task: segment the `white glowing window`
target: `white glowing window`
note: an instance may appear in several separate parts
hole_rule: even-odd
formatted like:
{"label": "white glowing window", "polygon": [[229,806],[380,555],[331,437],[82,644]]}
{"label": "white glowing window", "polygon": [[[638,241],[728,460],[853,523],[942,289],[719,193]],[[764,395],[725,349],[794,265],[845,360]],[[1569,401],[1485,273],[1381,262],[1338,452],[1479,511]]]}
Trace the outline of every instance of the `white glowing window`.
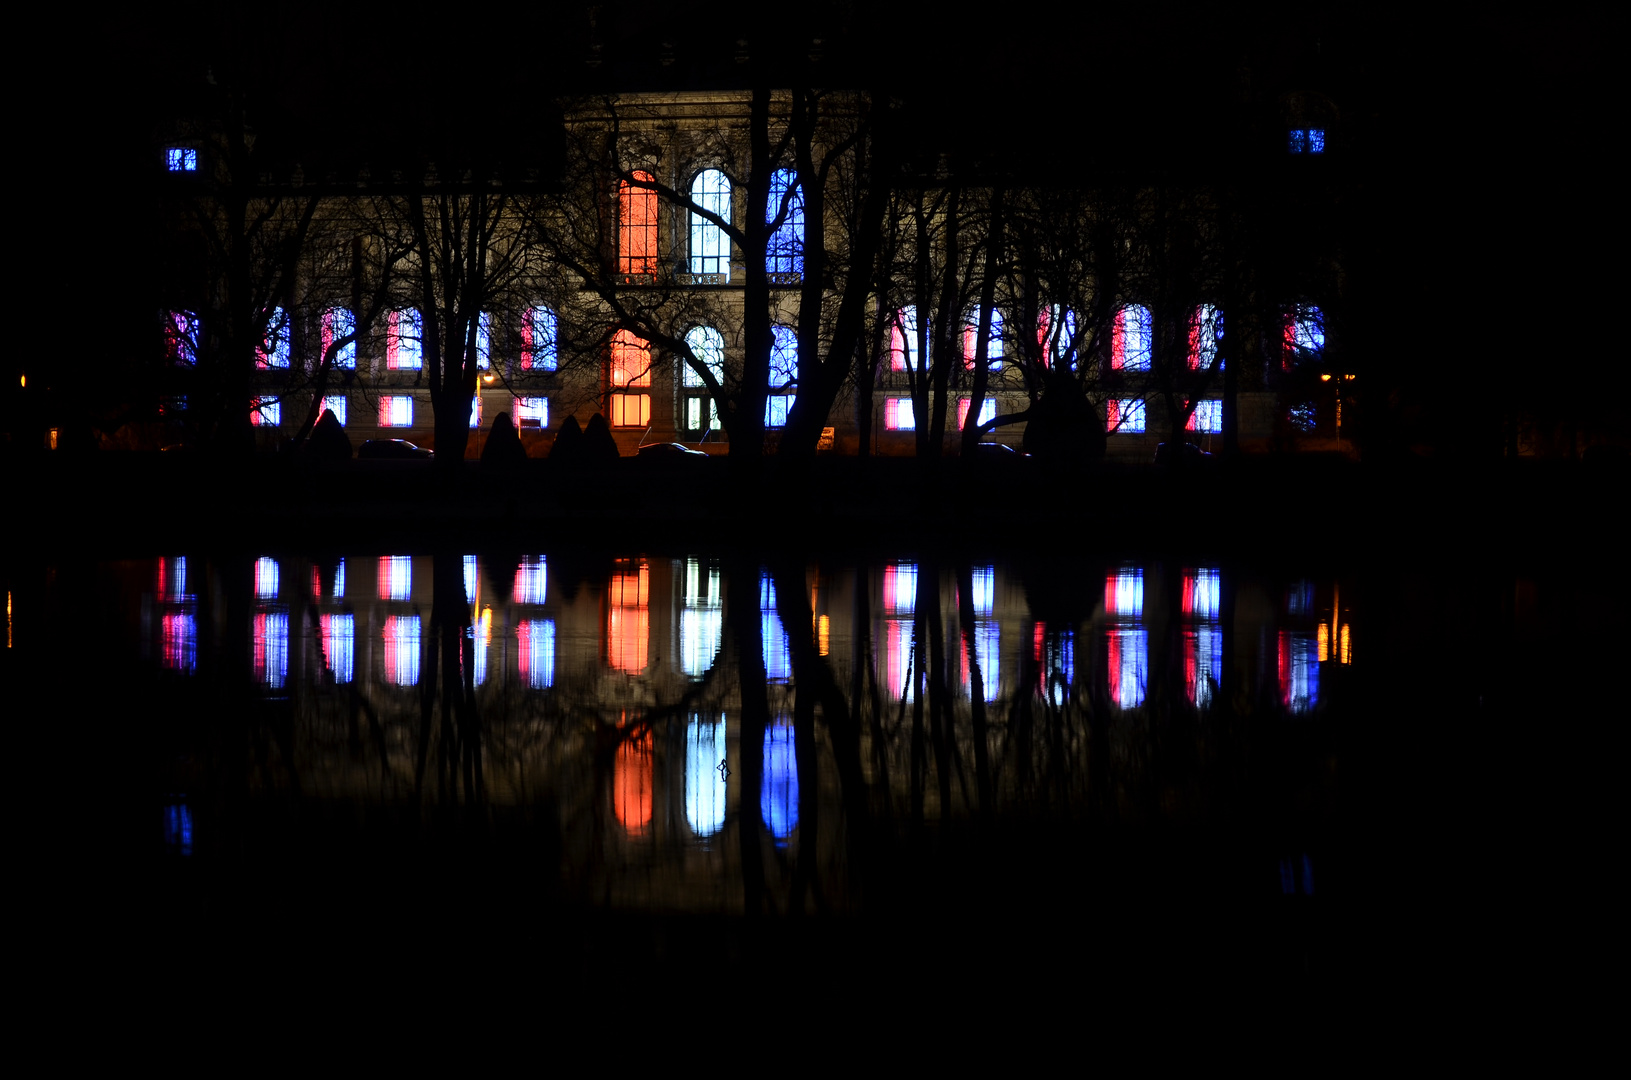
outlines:
{"label": "white glowing window", "polygon": [[320,620],[320,644],[325,665],[333,675],[335,683],[348,684],[354,680],[354,616],[350,614],[324,614]]}
{"label": "white glowing window", "polygon": [[689,678],[700,678],[714,665],[722,643],[722,618],[719,568],[691,557],[686,564],[684,600],[680,621],[680,649],[682,670]]}
{"label": "white glowing window", "polygon": [[[722,385],[724,380],[724,340],[719,331],[709,326],[698,326],[688,332],[685,339],[693,354],[708,370],[715,380]],[[705,381],[690,364],[682,364],[682,380],[685,387],[705,387]]]}
{"label": "white glowing window", "polygon": [[1201,401],[1197,403],[1186,425],[1187,430],[1210,434],[1220,434],[1222,426],[1222,402],[1214,399]]}
{"label": "white glowing window", "polygon": [[763,656],[767,681],[782,682],[790,680],[792,676],[789,639],[783,628],[777,608],[777,596],[774,583],[768,574],[762,574],[760,585],[761,624]]}
{"label": "white glowing window", "polygon": [[[686,400],[686,425],[688,430],[719,430],[721,426],[719,421],[716,403],[710,398],[693,397]],[[704,423],[704,403],[706,403],[706,423]]]}
{"label": "white glowing window", "polygon": [[[987,343],[987,358],[989,370],[993,372],[1000,371],[1003,354],[1003,317],[999,310],[993,309],[991,313],[991,323]],[[968,314],[963,329],[963,345],[965,366],[972,369],[977,357],[978,343],[978,328],[980,312],[977,308]]]}
{"label": "white glowing window", "polygon": [[[981,408],[976,421],[977,425],[984,425],[994,420],[996,415],[996,402],[994,398],[987,397],[982,400]],[[959,399],[958,408],[958,426],[960,430],[965,428],[967,424],[967,417],[972,405],[972,399],[965,397]]]}
{"label": "white glowing window", "polygon": [[346,581],[345,574],[346,567],[344,558],[341,558],[338,563],[335,575],[333,597],[335,599],[343,599],[345,596]]}
{"label": "white glowing window", "polygon": [[278,562],[270,557],[262,557],[257,560],[255,567],[255,584],[256,598],[262,600],[274,599],[278,596],[280,575]]}
{"label": "white glowing window", "polygon": [[541,604],[546,603],[547,581],[547,565],[543,556],[524,557],[517,568],[513,585],[514,598],[516,603]]}
{"label": "white glowing window", "polygon": [[893,613],[912,614],[915,610],[918,585],[918,572],[915,564],[907,563],[890,564],[884,568],[883,585],[883,602],[886,610]]}
{"label": "white glowing window", "polygon": [[515,398],[513,414],[517,428],[547,429],[550,425],[548,397],[531,396]]}
{"label": "white glowing window", "polygon": [[257,350],[257,366],[261,368],[279,367],[286,368],[290,366],[291,356],[291,327],[287,312],[281,307],[275,307],[268,322],[263,342]]}
{"label": "white glowing window", "polygon": [[344,395],[330,395],[323,398],[323,409],[333,414],[337,422],[344,428],[347,421],[348,411],[348,398]]}
{"label": "white glowing window", "polygon": [[379,413],[379,427],[412,427],[414,420],[414,398],[410,395],[385,395],[380,398]]}
{"label": "white glowing window", "polygon": [[378,595],[381,600],[406,601],[412,599],[412,559],[408,556],[381,556],[378,562]]}
{"label": "white glowing window", "polygon": [[556,629],[553,620],[524,620],[517,626],[518,644],[518,670],[530,689],[547,689],[552,687],[555,668],[556,642]]}
{"label": "white glowing window", "polygon": [[973,567],[971,581],[971,604],[976,615],[991,615],[994,607],[994,566],[989,566]]}
{"label": "white glowing window", "polygon": [[890,370],[898,372],[919,370],[920,364],[917,317],[915,306],[908,306],[897,310],[890,322]]}
{"label": "white glowing window", "polygon": [[915,430],[914,402],[911,398],[892,398],[885,399],[885,430]]}
{"label": "white glowing window", "polygon": [[[492,611],[490,607],[483,610],[481,617],[471,626],[466,629],[466,636],[472,643],[472,683],[477,686],[485,684],[491,640]],[[461,670],[464,662],[461,655]]]}
{"label": "white glowing window", "polygon": [[1145,402],[1140,399],[1112,399],[1106,402],[1107,416],[1107,431],[1111,433],[1132,434],[1140,434],[1145,432]]}
{"label": "white glowing window", "polygon": [[722,713],[717,721],[706,721],[694,713],[687,727],[685,788],[686,819],[694,834],[702,838],[713,835],[723,827],[726,815],[727,779],[721,768],[727,757],[725,717]]}
{"label": "white glowing window", "polygon": [[529,309],[522,323],[522,341],[521,366],[523,370],[556,371],[558,362],[557,343],[557,319],[553,310],[543,305]]}
{"label": "white glowing window", "polygon": [[1184,575],[1181,594],[1181,611],[1187,616],[1212,619],[1218,617],[1220,601],[1220,571],[1215,568],[1203,568]]}
{"label": "white glowing window", "polygon": [[1191,315],[1188,328],[1188,364],[1191,369],[1209,368],[1216,356],[1219,342],[1223,333],[1223,317],[1216,307],[1208,304],[1196,308]]}
{"label": "white glowing window", "polygon": [[176,147],[168,147],[166,151],[166,167],[169,172],[196,172],[198,167],[198,152],[196,148]]}
{"label": "white glowing window", "polygon": [[422,366],[422,319],[418,310],[414,309],[388,312],[386,344],[386,366],[388,370],[420,370]]}
{"label": "white glowing window", "polygon": [[462,581],[466,602],[473,603],[477,601],[478,579],[478,561],[476,555],[464,555],[462,559]]}
{"label": "white glowing window", "polygon": [[765,427],[770,428],[781,428],[786,426],[794,400],[795,395],[774,395],[766,398]]}
{"label": "white glowing window", "polygon": [[487,369],[490,365],[490,340],[491,318],[488,313],[483,312],[478,315],[476,330],[476,355],[478,368]]}
{"label": "white glowing window", "polygon": [[1112,368],[1130,370],[1149,370],[1151,361],[1152,316],[1149,308],[1139,305],[1127,305],[1117,312],[1112,329]]}
{"label": "white glowing window", "polygon": [[354,370],[356,363],[356,328],[353,314],[346,308],[332,308],[322,314],[320,326],[320,336],[323,362],[331,360],[334,367]]}
{"label": "white glowing window", "polygon": [[410,687],[417,685],[420,667],[420,646],[421,642],[420,619],[418,615],[397,615],[386,618],[382,633],[384,677],[387,682],[397,686]]}
{"label": "white glowing window", "polygon": [[[730,242],[723,229],[703,214],[690,211],[690,273],[700,275],[722,275],[727,281],[730,273]],[[692,182],[691,201],[703,210],[728,223],[731,219],[731,185],[722,172],[710,169],[700,172]]]}
{"label": "white glowing window", "polygon": [[254,616],[253,633],[253,662],[256,681],[271,689],[282,689],[286,683],[288,659],[288,612],[266,612]]}
{"label": "white glowing window", "polygon": [[1142,571],[1137,569],[1126,569],[1107,577],[1105,593],[1105,608],[1109,614],[1122,618],[1138,619],[1142,616],[1143,593],[1143,582]]}
{"label": "white glowing window", "polygon": [[279,425],[281,421],[281,404],[278,400],[256,398],[252,400],[250,418],[252,426],[267,426],[274,427]]}

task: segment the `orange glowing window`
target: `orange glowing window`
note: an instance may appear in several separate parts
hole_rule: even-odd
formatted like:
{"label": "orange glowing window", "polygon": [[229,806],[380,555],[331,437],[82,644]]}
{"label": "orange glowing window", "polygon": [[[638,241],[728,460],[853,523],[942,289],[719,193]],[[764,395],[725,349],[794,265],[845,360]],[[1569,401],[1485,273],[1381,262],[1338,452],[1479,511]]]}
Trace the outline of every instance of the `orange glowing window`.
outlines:
{"label": "orange glowing window", "polygon": [[647,427],[650,423],[651,398],[649,394],[641,393],[618,393],[611,395],[609,402],[609,421],[612,427]]}
{"label": "orange glowing window", "polygon": [[610,382],[612,387],[645,387],[651,385],[651,360],[649,343],[626,330],[618,330],[612,339],[610,349]]}
{"label": "orange glowing window", "polygon": [[620,745],[614,764],[614,812],[620,824],[632,835],[641,835],[650,822],[652,814],[652,785],[653,769],[650,732],[646,731],[629,738]]}
{"label": "orange glowing window", "polygon": [[625,275],[655,275],[657,266],[657,193],[653,190],[636,185],[653,183],[654,179],[649,173],[637,170],[631,174],[633,185],[628,181],[621,181],[619,187],[619,237],[618,272]]}
{"label": "orange glowing window", "polygon": [[629,674],[640,675],[647,666],[650,623],[648,602],[649,586],[649,567],[642,561],[622,560],[614,570],[608,591],[608,619],[606,643],[607,661],[612,668]]}

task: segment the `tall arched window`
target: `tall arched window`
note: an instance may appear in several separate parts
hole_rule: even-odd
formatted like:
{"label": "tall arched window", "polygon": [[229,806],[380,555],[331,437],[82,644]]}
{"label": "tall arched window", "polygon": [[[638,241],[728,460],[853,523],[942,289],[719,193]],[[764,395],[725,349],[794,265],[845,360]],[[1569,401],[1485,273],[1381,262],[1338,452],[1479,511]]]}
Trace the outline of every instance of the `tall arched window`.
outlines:
{"label": "tall arched window", "polygon": [[1223,316],[1214,305],[1207,304],[1197,307],[1191,314],[1188,329],[1188,366],[1192,369],[1209,368],[1217,354],[1218,344],[1223,332]]}
{"label": "tall arched window", "polygon": [[1115,369],[1145,371],[1150,370],[1151,360],[1152,318],[1149,308],[1139,305],[1126,305],[1117,312],[1112,331],[1112,356],[1111,367]]}
{"label": "tall arched window", "polygon": [[1309,304],[1298,304],[1287,312],[1283,321],[1284,358],[1283,363],[1287,368],[1301,361],[1318,359],[1323,352],[1326,339],[1323,313],[1319,307]]}
{"label": "tall arched window", "polygon": [[556,371],[558,361],[557,344],[557,320],[554,312],[546,306],[535,306],[527,310],[522,323],[522,341],[521,366],[522,370],[545,371]]}
{"label": "tall arched window", "polygon": [[915,305],[896,310],[890,324],[890,370],[898,372],[917,370],[920,365],[917,319]]}
{"label": "tall arched window", "polygon": [[286,368],[290,366],[291,354],[291,330],[289,316],[283,307],[275,307],[267,325],[263,343],[257,351],[257,367],[263,368],[278,367]]}
{"label": "tall arched window", "polygon": [[1037,339],[1041,348],[1044,365],[1062,370],[1075,371],[1078,323],[1074,311],[1061,305],[1054,304],[1043,308],[1039,313]]}
{"label": "tall arched window", "polygon": [[627,276],[650,276],[656,273],[658,252],[657,247],[657,195],[655,190],[636,186],[641,183],[653,183],[654,179],[649,172],[638,170],[631,174],[635,184],[621,180],[619,187],[619,233],[618,272]]}
{"label": "tall arched window", "polygon": [[781,223],[772,234],[767,245],[766,272],[775,277],[801,276],[803,271],[804,207],[801,188],[792,170],[782,169],[773,173],[766,211],[766,222],[773,225],[780,217]]}
{"label": "tall arched window", "polygon": [[[1000,371],[1003,354],[1003,318],[1000,310],[993,308],[991,312],[990,332],[987,341],[987,358],[990,372]],[[968,313],[963,330],[963,345],[965,356],[965,366],[969,369],[973,368],[977,355],[980,312],[977,306]]]}
{"label": "tall arched window", "polygon": [[613,427],[646,427],[650,422],[651,357],[649,343],[626,330],[619,330],[613,337],[610,346],[609,371],[609,420]]}
{"label": "tall arched window", "polygon": [[[335,368],[355,369],[356,364],[356,353],[355,320],[350,310],[342,308],[331,308],[323,313],[321,320],[321,359],[328,360],[331,349],[335,349],[332,361]],[[335,348],[335,344],[349,336],[350,340]]]}
{"label": "tall arched window", "polygon": [[777,325],[772,327],[773,339],[770,360],[769,382],[765,423],[767,427],[785,427],[795,398],[798,375],[798,344],[796,332],[785,326]]}
{"label": "tall arched window", "polygon": [[[694,275],[720,275],[728,282],[730,270],[730,243],[724,229],[693,209],[690,213],[690,273]],[[691,197],[694,204],[728,222],[731,220],[731,184],[720,170],[708,169],[698,174],[692,184]]]}
{"label": "tall arched window", "polygon": [[196,364],[200,324],[197,315],[187,311],[168,311],[164,321],[164,332],[167,358],[178,365],[189,366]]}
{"label": "tall arched window", "polygon": [[389,312],[386,345],[386,366],[388,370],[420,370],[422,366],[422,318],[416,308]]}
{"label": "tall arched window", "polygon": [[[685,428],[692,431],[718,430],[720,426],[716,402],[710,397],[703,378],[687,363],[682,366],[682,383],[685,401]],[[699,326],[688,332],[685,340],[695,357],[705,365],[718,383],[723,384],[724,374],[724,340],[719,331],[711,327]]]}

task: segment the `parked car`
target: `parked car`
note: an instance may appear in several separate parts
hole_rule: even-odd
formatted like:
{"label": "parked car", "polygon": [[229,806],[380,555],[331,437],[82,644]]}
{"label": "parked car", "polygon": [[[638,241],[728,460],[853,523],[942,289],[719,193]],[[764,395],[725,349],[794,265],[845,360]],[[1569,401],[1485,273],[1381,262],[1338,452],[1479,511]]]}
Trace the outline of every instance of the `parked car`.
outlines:
{"label": "parked car", "polygon": [[434,451],[421,448],[410,442],[401,439],[365,440],[358,449],[356,455],[358,459],[389,460],[404,460],[429,459],[434,457]]}
{"label": "parked car", "polygon": [[1154,464],[1163,466],[1178,465],[1196,466],[1209,461],[1212,455],[1191,443],[1170,444],[1162,441],[1157,447],[1154,459]]}
{"label": "parked car", "polygon": [[639,447],[636,452],[637,457],[648,460],[680,460],[703,459],[709,457],[706,453],[688,448],[679,443],[667,442],[650,444]]}

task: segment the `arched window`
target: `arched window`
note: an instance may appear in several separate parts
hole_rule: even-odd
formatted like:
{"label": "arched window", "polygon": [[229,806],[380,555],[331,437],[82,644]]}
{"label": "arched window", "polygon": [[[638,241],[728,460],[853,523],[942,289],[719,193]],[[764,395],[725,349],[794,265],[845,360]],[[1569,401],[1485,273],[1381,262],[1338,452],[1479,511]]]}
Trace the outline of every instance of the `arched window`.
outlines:
{"label": "arched window", "polygon": [[650,422],[651,353],[649,343],[626,330],[620,330],[613,336],[610,346],[609,373],[609,420],[613,427],[646,427]]}
{"label": "arched window", "polygon": [[764,735],[763,763],[760,799],[762,818],[778,846],[785,847],[798,824],[799,799],[797,762],[793,724],[782,716],[768,726]]}
{"label": "arched window", "polygon": [[522,341],[521,366],[522,370],[553,371],[557,369],[558,360],[557,345],[557,321],[555,313],[547,306],[535,306],[527,310],[522,323]]}
{"label": "arched window", "polygon": [[1059,305],[1049,305],[1039,312],[1037,333],[1044,366],[1071,371],[1075,370],[1076,342],[1078,325],[1074,311]]}
{"label": "arched window", "polygon": [[[333,349],[332,363],[335,368],[354,369],[356,365],[356,329],[353,314],[346,308],[331,308],[322,313],[320,330],[321,352],[320,361],[329,360]],[[336,342],[345,342],[336,347]]]}
{"label": "arched window", "polygon": [[1288,311],[1283,318],[1284,365],[1287,369],[1297,362],[1320,359],[1326,340],[1324,317],[1320,307],[1308,304],[1298,304]]}
{"label": "arched window", "polygon": [[[989,370],[993,372],[1000,371],[1003,354],[1003,320],[1001,311],[994,308],[991,312],[991,322],[987,345],[987,355]],[[970,311],[965,321],[963,333],[963,345],[965,356],[965,366],[969,369],[973,368],[977,355],[980,310],[976,308]]]}
{"label": "arched window", "polygon": [[275,307],[267,325],[263,343],[257,350],[257,367],[262,368],[280,367],[285,368],[290,367],[291,345],[290,321],[287,312],[281,307]]}
{"label": "arched window", "polygon": [[1207,304],[1197,307],[1191,314],[1188,329],[1188,366],[1192,369],[1209,368],[1217,354],[1218,344],[1223,332],[1223,316],[1214,305]]}
{"label": "arched window", "polygon": [[792,170],[782,169],[773,173],[766,211],[766,224],[773,224],[780,218],[781,224],[774,229],[767,246],[766,271],[776,279],[786,280],[803,275],[804,207],[801,188]]}
{"label": "arched window", "polygon": [[420,370],[422,366],[422,319],[418,310],[413,309],[389,312],[387,320],[386,355],[386,370]]}
{"label": "arched window", "polygon": [[920,369],[917,318],[915,306],[907,306],[896,311],[890,325],[890,370],[898,372]]}
{"label": "arched window", "polygon": [[786,425],[795,398],[798,375],[798,345],[796,333],[788,327],[777,325],[772,327],[773,339],[770,360],[769,382],[765,421],[766,426],[778,428]]}
{"label": "arched window", "polygon": [[1117,312],[1112,331],[1112,369],[1146,371],[1150,369],[1151,361],[1152,319],[1149,308],[1139,305],[1126,305]]}
{"label": "arched window", "polygon": [[693,713],[687,728],[685,788],[685,805],[687,822],[696,836],[706,838],[719,831],[725,823],[727,799],[727,781],[719,766],[727,757],[725,716],[721,714],[717,720],[705,720],[701,714]]}
{"label": "arched window", "polygon": [[[687,363],[682,366],[682,386],[685,392],[685,426],[689,431],[719,430],[717,403],[709,395],[703,378]],[[685,340],[695,357],[705,365],[716,381],[722,385],[724,378],[724,340],[719,331],[711,327],[699,326],[688,332]]]}
{"label": "arched window", "polygon": [[481,369],[489,369],[491,357],[490,344],[490,331],[491,317],[487,312],[482,312],[477,315],[476,336],[476,355],[477,367]]}
{"label": "arched window", "polygon": [[170,311],[165,314],[164,325],[166,357],[178,365],[190,366],[196,363],[198,347],[200,323],[196,315],[187,311]]}
{"label": "arched window", "polygon": [[[730,243],[725,231],[719,226],[694,210],[690,214],[690,273],[694,275],[719,275],[728,282],[730,270]],[[708,169],[698,174],[692,184],[691,197],[694,204],[728,222],[731,220],[731,184],[720,170]]]}
{"label": "arched window", "polygon": [[655,190],[636,186],[655,182],[652,174],[638,169],[631,174],[634,186],[628,181],[621,181],[619,187],[619,229],[618,272],[627,276],[650,276],[656,273],[658,252],[657,237],[657,195]]}

